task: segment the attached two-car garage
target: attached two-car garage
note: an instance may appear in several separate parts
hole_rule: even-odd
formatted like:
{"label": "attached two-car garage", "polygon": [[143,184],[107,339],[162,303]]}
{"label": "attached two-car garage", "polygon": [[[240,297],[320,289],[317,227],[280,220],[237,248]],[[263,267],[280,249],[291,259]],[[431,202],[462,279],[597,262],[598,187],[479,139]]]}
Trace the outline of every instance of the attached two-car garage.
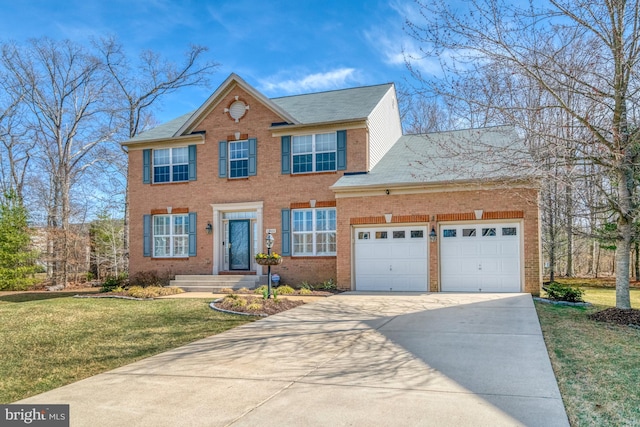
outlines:
{"label": "attached two-car garage", "polygon": [[[452,292],[521,292],[521,230],[520,223],[480,223],[440,225],[438,235],[439,254],[440,290]],[[424,292],[429,290],[429,239],[427,226],[384,226],[380,227],[356,228],[354,232],[355,270],[355,289],[363,291],[420,291]]]}

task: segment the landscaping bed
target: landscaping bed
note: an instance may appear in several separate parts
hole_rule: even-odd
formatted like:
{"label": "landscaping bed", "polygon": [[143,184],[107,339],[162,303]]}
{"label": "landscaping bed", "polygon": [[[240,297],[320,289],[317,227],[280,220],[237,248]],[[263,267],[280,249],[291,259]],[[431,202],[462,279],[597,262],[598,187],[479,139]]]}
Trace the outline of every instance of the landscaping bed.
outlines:
{"label": "landscaping bed", "polygon": [[634,309],[625,310],[612,307],[601,311],[588,315],[588,319],[604,322],[612,323],[622,325],[634,325],[640,327],[640,310]]}
{"label": "landscaping bed", "polygon": [[[330,296],[343,291],[335,289],[326,289],[320,290],[305,288],[295,289],[287,285],[282,285],[277,287],[272,287],[272,292],[279,296],[283,296],[285,295],[289,296],[293,295],[298,296]],[[243,288],[239,289],[225,288],[220,290],[220,293],[229,294],[251,295],[252,294],[262,295],[268,286],[264,285],[254,289]]]}
{"label": "landscaping bed", "polygon": [[273,315],[296,307],[305,304],[300,300],[291,300],[284,298],[273,298],[265,299],[261,297],[247,296],[242,296],[235,294],[230,294],[225,297],[213,303],[215,307],[231,312],[248,314],[253,315]]}

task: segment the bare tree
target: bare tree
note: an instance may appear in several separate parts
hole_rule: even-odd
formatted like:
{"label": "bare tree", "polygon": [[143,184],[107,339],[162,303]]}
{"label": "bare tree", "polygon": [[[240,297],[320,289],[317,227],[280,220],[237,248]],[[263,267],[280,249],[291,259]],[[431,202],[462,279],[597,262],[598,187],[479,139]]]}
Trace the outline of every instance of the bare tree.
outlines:
{"label": "bare tree", "polygon": [[[0,162],[1,167],[0,180],[0,188],[4,194],[13,190],[21,204],[24,200],[24,192],[25,180],[34,144],[25,125],[23,110],[24,94],[19,83],[9,74],[0,72]],[[3,50],[0,55],[0,69],[5,68],[1,65],[10,59]]]}
{"label": "bare tree", "polygon": [[[94,42],[111,78],[113,94],[118,110],[117,118],[121,124],[123,131],[120,135],[121,140],[133,138],[153,124],[153,108],[157,108],[163,96],[188,86],[208,86],[210,75],[219,67],[217,63],[205,60],[204,56],[208,49],[202,46],[191,46],[186,53],[184,61],[179,64],[165,59],[155,52],[149,51],[142,51],[137,61],[132,62],[124,52],[121,44],[113,37]],[[125,263],[128,263],[129,239],[129,212],[128,187],[125,186],[124,227],[124,239]],[[122,146],[122,154],[113,160],[119,165],[119,169],[126,183],[128,171],[126,148]]]}
{"label": "bare tree", "polygon": [[48,175],[48,184],[51,202],[48,208],[48,225],[52,230],[52,256],[55,260],[53,271],[54,285],[65,286],[68,279],[68,263],[70,244],[71,195],[73,186],[78,183],[86,169],[99,160],[93,155],[97,146],[111,139],[114,134],[113,110],[108,98],[108,80],[100,60],[86,51],[83,47],[69,41],[58,42],[45,38],[32,40],[23,47],[11,43],[3,45],[3,53],[7,59],[4,63],[5,70],[20,84],[25,103],[30,110],[30,125],[33,129],[36,154],[39,158],[39,165]]}
{"label": "bare tree", "polygon": [[[551,0],[547,3],[532,3],[526,6],[493,0],[472,0],[462,9],[445,1],[418,2],[422,17],[408,21],[408,31],[423,44],[425,55],[447,58],[442,64],[446,75],[457,76],[458,81],[473,80],[490,73],[502,83],[494,95],[477,100],[464,98],[448,80],[426,78],[414,69],[414,73],[430,91],[448,99],[468,101],[502,113],[502,117],[535,116],[522,101],[533,88],[545,94],[545,102],[537,111],[565,115],[568,120],[558,121],[557,127],[570,126],[575,130],[572,134],[587,136],[576,140],[571,134],[558,141],[575,150],[575,163],[585,162],[596,165],[609,176],[613,186],[604,189],[610,211],[614,213],[617,226],[616,249],[616,307],[630,309],[629,278],[631,242],[633,237],[633,224],[638,218],[638,178],[636,172],[639,143],[629,127],[629,117],[638,107],[638,84],[637,67],[640,56],[640,1],[606,0]],[[532,136],[538,132],[534,121],[524,128]],[[567,103],[568,93],[572,96],[573,102]],[[539,140],[544,141],[546,136],[537,134]],[[516,120],[523,126],[525,120]],[[556,130],[554,136],[563,135]]]}

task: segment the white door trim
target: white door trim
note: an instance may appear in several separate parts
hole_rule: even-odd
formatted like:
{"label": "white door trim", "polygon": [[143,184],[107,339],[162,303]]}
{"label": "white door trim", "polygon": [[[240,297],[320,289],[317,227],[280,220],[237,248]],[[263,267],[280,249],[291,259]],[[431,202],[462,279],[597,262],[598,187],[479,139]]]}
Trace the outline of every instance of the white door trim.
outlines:
{"label": "white door trim", "polygon": [[[255,202],[225,203],[226,204],[211,204],[213,211],[213,265],[212,274],[217,275],[223,269],[224,263],[224,249],[223,244],[224,234],[223,213],[228,212],[256,211],[256,220],[258,233],[262,233],[263,227],[263,201],[257,201]],[[251,265],[251,270],[257,271],[261,271],[258,264],[254,261]],[[263,239],[259,238],[257,239],[258,251],[262,251]]]}

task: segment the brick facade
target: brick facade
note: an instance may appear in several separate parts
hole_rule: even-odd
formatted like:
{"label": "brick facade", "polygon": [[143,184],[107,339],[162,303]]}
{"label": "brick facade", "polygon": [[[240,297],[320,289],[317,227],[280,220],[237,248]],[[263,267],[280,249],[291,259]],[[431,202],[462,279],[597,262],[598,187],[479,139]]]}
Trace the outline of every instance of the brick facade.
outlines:
{"label": "brick facade", "polygon": [[[281,210],[297,205],[309,206],[310,200],[317,200],[317,206],[335,206],[335,197],[330,188],[346,171],[297,175],[281,173],[281,140],[269,129],[272,124],[284,120],[240,87],[236,85],[196,128],[195,132],[205,132],[204,144],[197,145],[197,180],[188,182],[155,184],[143,184],[142,148],[162,148],[167,146],[161,143],[130,146],[129,155],[130,236],[130,274],[148,270],[169,271],[175,274],[212,274],[215,252],[212,235],[207,234],[205,226],[214,221],[212,205],[261,201],[263,205],[263,229],[277,229],[274,251],[280,252]],[[186,258],[155,258],[143,256],[143,215],[167,211],[167,207],[171,207],[173,212],[197,212],[197,256]],[[257,140],[257,175],[239,179],[218,178],[219,141],[225,140],[237,132]],[[298,284],[304,281],[315,283],[331,279],[335,280],[336,257],[287,257],[283,264],[272,268],[272,272],[280,274],[284,283]],[[367,131],[364,121],[347,129],[347,171],[362,171],[366,169]],[[245,116],[237,123],[229,118],[223,109],[233,101],[236,95],[242,98],[250,107]],[[304,131],[312,133],[323,132],[322,128],[310,129]],[[340,129],[340,124],[329,129]],[[261,229],[259,239],[264,240]]]}
{"label": "brick facade", "polygon": [[[226,208],[230,213],[235,205],[250,206],[257,212],[258,218],[255,222],[257,250],[262,252],[265,229],[276,229],[274,251],[282,252],[281,215],[283,209],[335,206],[337,211],[337,256],[301,257],[286,256],[281,265],[272,268],[272,272],[281,275],[281,282],[296,285],[304,282],[319,283],[333,278],[342,289],[352,289],[354,285],[351,235],[353,226],[386,223],[385,214],[392,213],[392,224],[425,224],[428,230],[446,221],[469,221],[474,219],[474,210],[484,209],[483,221],[521,221],[524,239],[523,251],[524,291],[538,295],[541,286],[539,227],[536,189],[505,186],[481,189],[472,189],[452,186],[430,191],[426,185],[388,194],[383,190],[362,192],[356,196],[332,191],[331,186],[346,173],[369,171],[369,135],[366,120],[280,128],[276,124],[286,120],[242,86],[232,82],[223,90],[199,123],[195,123],[190,133],[196,135],[186,143],[174,138],[137,141],[129,146],[130,246],[130,274],[153,270],[178,274],[224,274],[221,261],[225,248],[220,215]],[[347,171],[292,175],[281,173],[281,136],[347,130]],[[185,258],[154,258],[143,254],[143,216],[170,213],[197,213],[195,233],[196,255]],[[182,146],[196,144],[196,180],[177,183],[143,184],[143,150]],[[219,178],[219,142],[238,139],[257,138],[256,175],[239,179]],[[429,282],[431,291],[439,291],[438,243],[429,243]],[[238,122],[230,118],[225,109],[238,97],[251,107]],[[258,274],[265,274],[267,269],[251,264]],[[207,232],[207,224],[212,224],[213,234]]]}
{"label": "brick facade", "polygon": [[[480,190],[460,190],[452,186],[451,192],[423,192],[411,194],[387,194],[383,191],[373,192],[369,195],[359,195],[355,197],[337,197],[338,215],[338,241],[337,284],[344,289],[352,289],[354,285],[352,274],[352,227],[360,225],[376,224],[393,225],[412,224],[427,225],[429,230],[442,222],[452,223],[476,222],[474,210],[483,210],[483,217],[481,221],[496,222],[503,220],[510,222],[521,221],[524,239],[523,263],[524,271],[524,291],[538,295],[541,287],[539,218],[537,201],[538,193],[536,189],[526,188],[500,188]],[[439,291],[438,241],[429,243],[429,283],[430,291],[435,292]],[[386,223],[385,214],[393,214],[390,224]]]}

